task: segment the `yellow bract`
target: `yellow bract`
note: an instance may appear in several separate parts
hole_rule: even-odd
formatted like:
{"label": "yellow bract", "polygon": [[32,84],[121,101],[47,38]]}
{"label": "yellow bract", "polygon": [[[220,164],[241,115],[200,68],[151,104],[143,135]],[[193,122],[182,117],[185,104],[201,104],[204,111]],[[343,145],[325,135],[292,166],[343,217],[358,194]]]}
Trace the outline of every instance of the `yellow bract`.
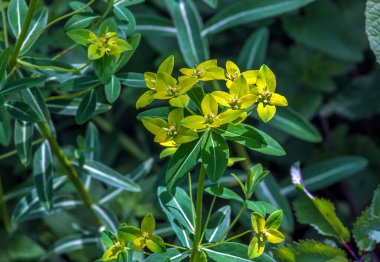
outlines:
{"label": "yellow bract", "polygon": [[249,70],[242,73],[241,73],[239,68],[238,67],[235,63],[231,61],[227,61],[226,64],[226,85],[229,89],[235,80],[236,79],[240,77],[240,75],[244,75],[245,79],[246,78],[249,85],[254,84],[255,84],[258,72],[258,70]]}
{"label": "yellow bract", "polygon": [[202,112],[202,116],[200,115],[195,115],[189,116],[183,119],[180,123],[181,125],[190,129],[201,130],[205,129],[207,127],[213,128],[214,127],[218,127],[225,124],[230,123],[239,118],[244,112],[243,110],[233,110],[229,109],[221,113],[218,113],[218,104],[215,98],[212,94],[206,94],[201,103]]}
{"label": "yellow bract", "polygon": [[258,101],[257,110],[258,114],[261,119],[265,122],[267,122],[272,119],[275,114],[276,110],[276,106],[287,106],[288,104],[287,99],[283,96],[275,93],[276,85],[276,79],[274,74],[266,65],[262,65],[260,69],[257,78],[256,85],[251,87],[251,92],[257,96],[257,103]]}
{"label": "yellow bract", "polygon": [[224,69],[217,66],[217,60],[215,59],[213,60],[209,60],[202,63],[201,63],[194,68],[181,68],[180,71],[183,74],[188,77],[194,78],[200,81],[222,80],[224,79]]}
{"label": "yellow bract", "polygon": [[168,122],[160,118],[153,118],[147,117],[142,119],[143,124],[149,131],[155,135],[154,141],[164,146],[169,147],[176,147],[180,144],[190,142],[194,140],[198,137],[197,133],[193,130],[191,130],[180,125],[181,120],[184,118],[183,110],[179,108],[170,112],[168,118]]}
{"label": "yellow bract", "polygon": [[114,56],[118,61],[120,54],[128,50],[132,50],[132,46],[126,41],[116,36],[117,32],[108,32],[98,37],[93,33],[91,32],[89,40],[91,43],[88,48],[88,58],[91,60],[97,60],[105,55]]}

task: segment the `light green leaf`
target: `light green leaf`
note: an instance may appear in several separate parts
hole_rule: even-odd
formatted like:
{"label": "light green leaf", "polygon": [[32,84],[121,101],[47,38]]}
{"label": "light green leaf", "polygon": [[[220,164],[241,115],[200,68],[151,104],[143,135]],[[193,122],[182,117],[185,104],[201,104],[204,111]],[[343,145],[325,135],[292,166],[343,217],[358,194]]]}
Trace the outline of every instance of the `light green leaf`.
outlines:
{"label": "light green leaf", "polygon": [[49,142],[43,142],[34,155],[33,170],[34,179],[37,192],[41,206],[47,211],[53,210],[53,179],[54,175],[53,162],[53,158]]}
{"label": "light green leaf", "polygon": [[380,64],[380,39],[379,22],[378,22],[380,18],[380,1],[378,0],[367,0],[366,5],[366,9],[365,13],[366,19],[366,31],[370,45],[370,46],[372,50],[376,56],[378,64],[379,62]]}
{"label": "light green leaf", "polygon": [[11,0],[8,7],[8,21],[11,29],[13,33],[16,38],[20,35],[28,10],[28,6],[24,0]]}
{"label": "light green leaf", "polygon": [[185,177],[187,173],[191,171],[197,163],[199,159],[200,155],[203,136],[198,139],[194,141],[189,143],[181,144],[171,159],[166,173],[165,180],[167,188],[170,190],[174,189]]}
{"label": "light green leaf", "polygon": [[268,28],[264,27],[259,29],[252,34],[246,41],[241,51],[238,60],[239,69],[246,70],[256,69],[260,67],[264,62],[266,55],[267,48],[269,37],[269,32]]}
{"label": "light green leaf", "polygon": [[216,211],[211,217],[206,229],[205,236],[207,241],[212,242],[219,242],[224,240],[226,236],[225,234],[224,234],[230,225],[231,210],[231,206],[224,206]]}
{"label": "light green leaf", "polygon": [[14,137],[14,142],[17,153],[19,158],[21,162],[24,166],[28,166],[30,163],[32,159],[32,151],[33,129],[34,129],[33,125],[27,122],[15,120]]}
{"label": "light green leaf", "polygon": [[122,188],[127,191],[134,192],[138,192],[141,190],[139,186],[127,177],[97,161],[88,159],[83,167],[83,169],[87,174],[95,179],[103,182],[108,185],[119,188]]}
{"label": "light green leaf", "polygon": [[231,6],[227,7],[218,13],[208,20],[205,26],[206,28],[202,31],[202,35],[207,35],[214,34],[221,31],[228,29],[232,27],[256,21],[275,16],[297,9],[306,5],[312,2],[314,0],[257,0],[253,1],[249,0],[241,1]]}
{"label": "light green leaf", "polygon": [[[304,184],[307,189],[312,192],[320,189],[325,188],[337,182],[347,178],[355,174],[364,169],[367,165],[368,161],[362,157],[356,156],[341,156],[324,161],[313,165],[307,166],[302,170]],[[281,192],[282,194],[287,196],[292,195],[296,192],[296,187],[293,185],[291,185],[289,179],[287,179],[281,182],[282,187]]]}
{"label": "light green leaf", "polygon": [[203,140],[202,144],[201,160],[206,170],[207,175],[211,181],[211,182],[215,182],[219,180],[223,175],[226,169],[228,163],[229,153],[229,149],[227,144],[224,140],[219,134],[212,132],[208,132],[207,136]]}
{"label": "light green leaf", "polygon": [[177,30],[177,35],[178,43],[180,47],[183,57],[185,61],[188,66],[192,67],[199,63],[208,59],[209,55],[208,44],[206,39],[201,36],[202,21],[197,9],[192,1],[180,0],[165,0],[166,4],[169,9],[175,25]]}
{"label": "light green leaf", "polygon": [[95,90],[91,89],[85,96],[81,102],[80,103],[78,109],[76,113],[75,120],[78,125],[83,124],[89,120],[92,116],[95,111],[97,102],[97,96]]}
{"label": "light green leaf", "polygon": [[112,76],[110,80],[105,86],[105,92],[107,100],[109,103],[113,103],[119,97],[121,89],[120,81],[119,80],[116,76]]}

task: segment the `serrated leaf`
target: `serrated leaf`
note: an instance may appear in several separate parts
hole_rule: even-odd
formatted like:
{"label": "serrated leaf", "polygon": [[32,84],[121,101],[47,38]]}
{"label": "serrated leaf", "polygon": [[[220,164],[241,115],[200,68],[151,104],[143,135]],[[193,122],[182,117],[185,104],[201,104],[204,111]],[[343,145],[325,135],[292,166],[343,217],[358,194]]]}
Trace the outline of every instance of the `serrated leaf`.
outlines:
{"label": "serrated leaf", "polygon": [[119,96],[120,95],[121,87],[119,79],[115,76],[112,76],[110,80],[105,86],[105,91],[106,97],[108,102],[111,103],[115,102]]}
{"label": "serrated leaf", "polygon": [[200,155],[203,136],[193,142],[181,144],[171,159],[168,166],[165,178],[167,188],[170,190],[174,189],[185,177],[197,163],[199,159]]}
{"label": "serrated leaf", "polygon": [[209,55],[208,44],[206,38],[201,36],[202,21],[197,9],[192,1],[181,0],[177,1],[173,0],[165,0],[166,4],[169,8],[172,17],[177,30],[177,37],[181,52],[185,61],[188,66],[192,67],[199,63],[208,59]]}
{"label": "serrated leaf", "polygon": [[211,217],[206,229],[205,235],[206,239],[210,242],[219,242],[224,240],[226,236],[225,232],[228,228],[230,226],[231,208],[230,206],[224,206],[216,211]]}
{"label": "serrated leaf", "polygon": [[378,0],[367,0],[366,3],[366,9],[365,13],[366,19],[366,31],[371,48],[375,55],[377,59],[377,62],[380,63],[380,39],[379,22],[378,22],[380,18],[380,1]]}
{"label": "serrated leaf", "polygon": [[8,21],[11,29],[13,33],[16,38],[20,35],[28,10],[28,6],[24,0],[11,0],[8,7]]}
{"label": "serrated leaf", "polygon": [[255,1],[247,0],[245,1],[240,1],[237,3],[222,10],[212,17],[206,22],[205,28],[202,32],[202,35],[207,35],[214,34],[221,31],[228,29],[232,27],[252,22],[279,15],[299,8],[308,4],[314,0],[257,0]]}
{"label": "serrated leaf", "polygon": [[76,113],[75,119],[77,123],[78,124],[82,124],[88,121],[92,116],[96,109],[97,97],[95,90],[91,89],[85,96],[81,102],[80,103],[78,109]]}
{"label": "serrated leaf", "polygon": [[21,162],[24,166],[28,166],[30,163],[32,159],[32,148],[33,132],[34,128],[32,124],[29,123],[24,121],[20,121],[16,120],[15,122],[14,135],[14,142],[17,153],[18,156]]}
{"label": "serrated leaf", "polygon": [[49,142],[45,140],[40,146],[34,154],[33,171],[37,194],[42,207],[47,211],[52,210],[54,202],[53,199],[53,179],[54,175],[53,162],[53,156],[51,151]]}
{"label": "serrated leaf", "polygon": [[268,28],[264,27],[259,29],[252,34],[246,41],[241,51],[238,59],[238,63],[239,67],[243,70],[250,70],[254,68],[259,68],[264,62],[266,56],[266,52],[269,38],[269,32]]}
{"label": "serrated leaf", "polygon": [[223,175],[226,169],[228,163],[229,153],[229,149],[227,144],[223,138],[219,134],[212,132],[208,132],[207,136],[204,138],[202,143],[201,160],[206,170],[207,175],[211,182],[215,182],[219,180]]}
{"label": "serrated leaf", "polygon": [[190,198],[184,190],[178,187],[171,194],[167,189],[163,187],[159,187],[157,191],[158,196],[161,207],[167,217],[172,228],[181,242],[185,247],[191,247],[192,243],[190,239],[190,234],[194,234],[194,220],[193,211],[195,210],[191,203]]}
{"label": "serrated leaf", "polygon": [[90,176],[97,180],[104,182],[104,183],[114,187],[121,188],[127,191],[134,192],[140,192],[140,187],[135,183],[125,176],[105,165],[100,162],[93,160],[88,159],[83,166],[83,170]]}

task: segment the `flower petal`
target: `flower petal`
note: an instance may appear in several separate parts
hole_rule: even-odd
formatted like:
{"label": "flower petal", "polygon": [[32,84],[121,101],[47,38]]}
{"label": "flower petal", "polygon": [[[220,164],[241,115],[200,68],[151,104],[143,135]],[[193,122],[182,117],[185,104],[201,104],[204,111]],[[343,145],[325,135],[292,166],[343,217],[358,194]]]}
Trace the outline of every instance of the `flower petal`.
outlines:
{"label": "flower petal", "polygon": [[187,106],[189,102],[189,96],[187,95],[179,95],[181,96],[171,98],[169,101],[170,105],[174,107],[176,107],[183,108]]}
{"label": "flower petal", "polygon": [[252,227],[256,234],[258,234],[264,229],[265,225],[265,220],[263,216],[260,213],[254,212],[251,215],[251,221]]}
{"label": "flower petal", "polygon": [[141,228],[142,232],[146,232],[150,235],[152,234],[155,228],[155,220],[152,214],[150,213],[146,215],[145,215],[141,223]]}
{"label": "flower petal", "polygon": [[262,255],[264,251],[265,247],[265,242],[258,240],[260,239],[256,236],[255,236],[250,243],[248,249],[248,257],[251,259],[253,259]]}
{"label": "flower petal", "polygon": [[207,125],[206,125],[204,117],[197,115],[193,115],[191,116],[185,117],[180,123],[182,126],[191,129],[202,129],[206,128]]}
{"label": "flower petal", "polygon": [[150,90],[142,94],[139,98],[136,103],[136,109],[138,109],[146,106],[150,104],[154,99],[155,90]]}
{"label": "flower petal", "polygon": [[241,76],[234,80],[234,81],[230,87],[230,91],[231,95],[239,98],[243,96],[248,94],[249,90],[248,85],[246,78],[242,75]]}
{"label": "flower petal", "polygon": [[187,76],[193,76],[193,69],[189,68],[181,68],[179,71],[183,74]]}
{"label": "flower petal", "polygon": [[285,240],[285,238],[284,236],[279,230],[275,229],[267,229],[266,232],[267,241],[271,243],[276,244],[281,242]]}
{"label": "flower petal", "polygon": [[179,123],[184,117],[183,109],[182,108],[178,108],[171,111],[168,116],[168,122],[169,126],[175,126],[179,125]]}
{"label": "flower petal", "polygon": [[205,95],[201,103],[201,105],[202,111],[205,116],[209,115],[211,113],[215,115],[216,116],[218,112],[218,104],[213,95],[209,94]]}
{"label": "flower petal", "polygon": [[230,109],[222,113],[217,116],[217,120],[219,120],[219,126],[229,123],[231,123],[235,120],[239,118],[244,112],[243,110],[232,110]]}
{"label": "flower petal", "polygon": [[233,96],[232,96],[228,93],[221,91],[213,91],[212,94],[217,102],[221,105],[224,106],[229,107],[229,101],[233,99]]}
{"label": "flower petal", "polygon": [[244,74],[244,76],[247,80],[248,84],[251,85],[256,83],[257,77],[259,70],[249,70],[242,73],[243,76]]}
{"label": "flower petal", "polygon": [[279,94],[275,93],[272,93],[271,100],[270,98],[270,103],[275,106],[287,106],[288,104],[287,99],[283,96]]}
{"label": "flower petal", "polygon": [[91,44],[88,49],[88,58],[91,60],[95,60],[100,58],[104,56],[105,52],[105,48],[97,44]]}
{"label": "flower petal", "polygon": [[178,86],[180,90],[180,94],[183,94],[190,90],[195,84],[197,81],[197,79],[196,78],[184,77],[185,78],[180,78],[180,80]]}
{"label": "flower petal", "polygon": [[157,76],[156,90],[158,91],[162,91],[169,92],[167,91],[171,88],[177,87],[177,80],[173,77],[170,75],[166,73],[159,73]]}
{"label": "flower petal", "polygon": [[257,96],[253,94],[249,94],[244,96],[239,99],[241,103],[240,108],[242,109],[246,109],[252,105],[257,101]]}
{"label": "flower petal", "polygon": [[140,238],[136,238],[133,242],[133,247],[136,251],[137,250],[144,248],[146,245],[146,239],[142,237],[138,237]]}
{"label": "flower petal", "polygon": [[258,114],[259,116],[265,123],[271,120],[275,114],[276,110],[276,108],[275,106],[267,105],[265,107],[263,103],[259,103],[257,109]]}
{"label": "flower petal", "polygon": [[217,60],[215,59],[211,60],[208,60],[199,64],[196,68],[199,69],[208,69],[214,67],[218,66],[217,65]]}
{"label": "flower petal", "polygon": [[145,128],[153,134],[155,135],[161,131],[162,131],[163,128],[167,128],[168,127],[168,123],[164,120],[160,118],[143,117],[142,122]]}
{"label": "flower petal", "polygon": [[145,82],[148,88],[153,89],[155,89],[157,75],[155,73],[151,72],[145,72],[144,75]]}
{"label": "flower petal", "polygon": [[240,70],[237,65],[233,62],[229,60],[226,63],[226,70],[227,74],[231,75],[236,74],[236,76],[239,76],[240,74]]}
{"label": "flower petal", "polygon": [[169,135],[167,130],[161,130],[161,131],[157,133],[154,139],[154,142],[159,143],[164,143],[169,141],[172,140],[170,135],[169,137]]}

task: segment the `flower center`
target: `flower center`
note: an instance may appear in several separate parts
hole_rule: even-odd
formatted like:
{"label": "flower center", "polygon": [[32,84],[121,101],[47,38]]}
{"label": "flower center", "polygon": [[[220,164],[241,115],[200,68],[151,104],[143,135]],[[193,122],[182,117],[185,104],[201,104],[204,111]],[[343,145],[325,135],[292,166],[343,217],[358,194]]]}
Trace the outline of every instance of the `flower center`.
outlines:
{"label": "flower center", "polygon": [[147,239],[148,237],[149,239],[149,233],[147,232],[143,232],[143,235],[142,233],[143,238]]}
{"label": "flower center", "polygon": [[100,37],[99,40],[100,44],[102,44],[102,45],[107,43],[107,38],[105,37]]}
{"label": "flower center", "polygon": [[207,124],[211,124],[215,122],[215,118],[216,118],[214,114],[213,113],[209,113],[209,114],[205,116],[205,120]]}
{"label": "flower center", "polygon": [[235,109],[239,109],[241,105],[239,104],[241,104],[238,98],[233,98],[235,99],[229,99],[229,104],[231,108]]}
{"label": "flower center", "polygon": [[261,102],[265,105],[270,104],[270,100],[272,95],[272,93],[268,91],[265,91],[259,95],[258,98],[258,102]]}
{"label": "flower center", "polygon": [[198,77],[196,78],[201,78],[203,76],[204,72],[204,70],[202,69],[194,68],[193,71],[194,76]]}
{"label": "flower center", "polygon": [[239,76],[239,72],[237,71],[235,71],[231,74],[226,73],[228,74],[226,74],[228,79],[231,79],[229,80],[233,81]]}
{"label": "flower center", "polygon": [[181,90],[177,87],[175,87],[169,86],[168,89],[170,95],[174,96],[178,96],[180,91]]}
{"label": "flower center", "polygon": [[177,129],[175,125],[173,125],[169,127],[167,132],[170,137],[177,135]]}

